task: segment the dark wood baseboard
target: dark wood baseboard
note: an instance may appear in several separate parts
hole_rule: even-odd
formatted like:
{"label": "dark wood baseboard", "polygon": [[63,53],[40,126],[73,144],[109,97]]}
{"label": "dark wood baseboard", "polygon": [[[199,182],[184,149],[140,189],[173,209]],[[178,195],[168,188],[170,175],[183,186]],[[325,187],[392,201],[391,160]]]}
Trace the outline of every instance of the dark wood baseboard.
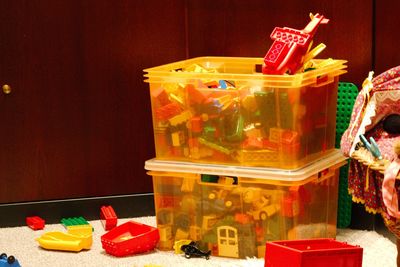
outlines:
{"label": "dark wood baseboard", "polygon": [[111,205],[115,211],[118,218],[126,218],[148,216],[155,216],[154,200],[152,192],[147,194],[140,194],[100,197],[71,199],[31,202],[4,204],[0,204],[0,227],[10,227],[26,225],[25,218],[31,216],[38,216],[42,218],[49,224],[60,223],[62,218],[77,217],[81,216],[88,220],[96,220],[100,218],[100,208],[104,205]]}

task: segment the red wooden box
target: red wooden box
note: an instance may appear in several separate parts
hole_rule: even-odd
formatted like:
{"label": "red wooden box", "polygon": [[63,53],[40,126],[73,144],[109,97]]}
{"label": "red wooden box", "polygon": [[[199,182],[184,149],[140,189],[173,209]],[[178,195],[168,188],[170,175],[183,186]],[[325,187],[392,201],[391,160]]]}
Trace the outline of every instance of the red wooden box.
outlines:
{"label": "red wooden box", "polygon": [[266,246],[265,263],[265,267],[285,267],[289,266],[294,267],[362,267],[362,256],[363,250],[360,246],[355,246],[329,238],[327,239],[320,239],[300,240],[267,242]]}

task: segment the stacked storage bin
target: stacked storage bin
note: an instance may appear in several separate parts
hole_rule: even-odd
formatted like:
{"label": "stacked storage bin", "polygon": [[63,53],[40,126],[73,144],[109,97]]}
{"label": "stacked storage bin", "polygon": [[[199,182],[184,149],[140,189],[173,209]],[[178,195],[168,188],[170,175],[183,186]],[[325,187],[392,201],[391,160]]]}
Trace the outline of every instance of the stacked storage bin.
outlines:
{"label": "stacked storage bin", "polygon": [[[319,237],[336,237],[337,196],[339,169],[345,162],[339,151],[335,150],[337,88],[340,74],[345,72],[345,60],[332,60],[313,70],[292,75],[267,75],[260,73],[263,58],[199,57],[144,70],[150,87],[156,158],[146,162],[145,167],[153,178],[157,224],[160,231],[160,249],[172,249],[175,241],[187,239],[198,241],[202,247],[210,249],[213,255],[240,258],[255,256],[264,257],[265,241],[285,239],[303,239]],[[323,61],[314,60],[315,67]]]}

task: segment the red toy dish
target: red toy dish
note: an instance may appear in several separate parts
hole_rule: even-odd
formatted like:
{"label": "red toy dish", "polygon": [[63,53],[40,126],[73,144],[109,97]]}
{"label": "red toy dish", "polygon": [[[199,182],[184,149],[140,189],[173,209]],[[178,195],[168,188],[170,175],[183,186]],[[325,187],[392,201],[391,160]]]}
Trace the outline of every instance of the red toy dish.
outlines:
{"label": "red toy dish", "polygon": [[105,234],[101,238],[102,246],[108,254],[119,257],[135,254],[143,253],[154,249],[158,243],[160,237],[158,229],[150,226],[132,221],[130,221],[114,228]]}

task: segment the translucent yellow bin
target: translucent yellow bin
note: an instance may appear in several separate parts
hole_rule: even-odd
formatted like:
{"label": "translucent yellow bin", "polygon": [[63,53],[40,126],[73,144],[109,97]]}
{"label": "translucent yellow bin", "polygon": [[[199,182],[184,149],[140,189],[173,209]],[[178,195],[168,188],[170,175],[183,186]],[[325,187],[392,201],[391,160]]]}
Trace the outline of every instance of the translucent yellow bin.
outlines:
{"label": "translucent yellow bin", "polygon": [[340,74],[345,73],[345,60],[314,60],[316,69],[293,75],[265,75],[260,72],[263,58],[199,57],[143,70],[150,87],[154,136],[157,159],[250,166],[271,167],[286,169],[297,169],[317,159],[334,148],[335,140],[337,89]]}
{"label": "translucent yellow bin", "polygon": [[336,235],[338,187],[339,168],[346,162],[340,151],[333,150],[323,158],[297,171],[273,170],[267,168],[215,165],[183,162],[165,161],[155,159],[146,161],[145,168],[153,180],[157,226],[160,232],[159,248],[163,250],[172,250],[175,242],[181,240],[190,240],[197,241],[203,250],[211,250],[212,255],[236,258],[255,257],[264,257],[266,241],[289,239],[332,238]]}

